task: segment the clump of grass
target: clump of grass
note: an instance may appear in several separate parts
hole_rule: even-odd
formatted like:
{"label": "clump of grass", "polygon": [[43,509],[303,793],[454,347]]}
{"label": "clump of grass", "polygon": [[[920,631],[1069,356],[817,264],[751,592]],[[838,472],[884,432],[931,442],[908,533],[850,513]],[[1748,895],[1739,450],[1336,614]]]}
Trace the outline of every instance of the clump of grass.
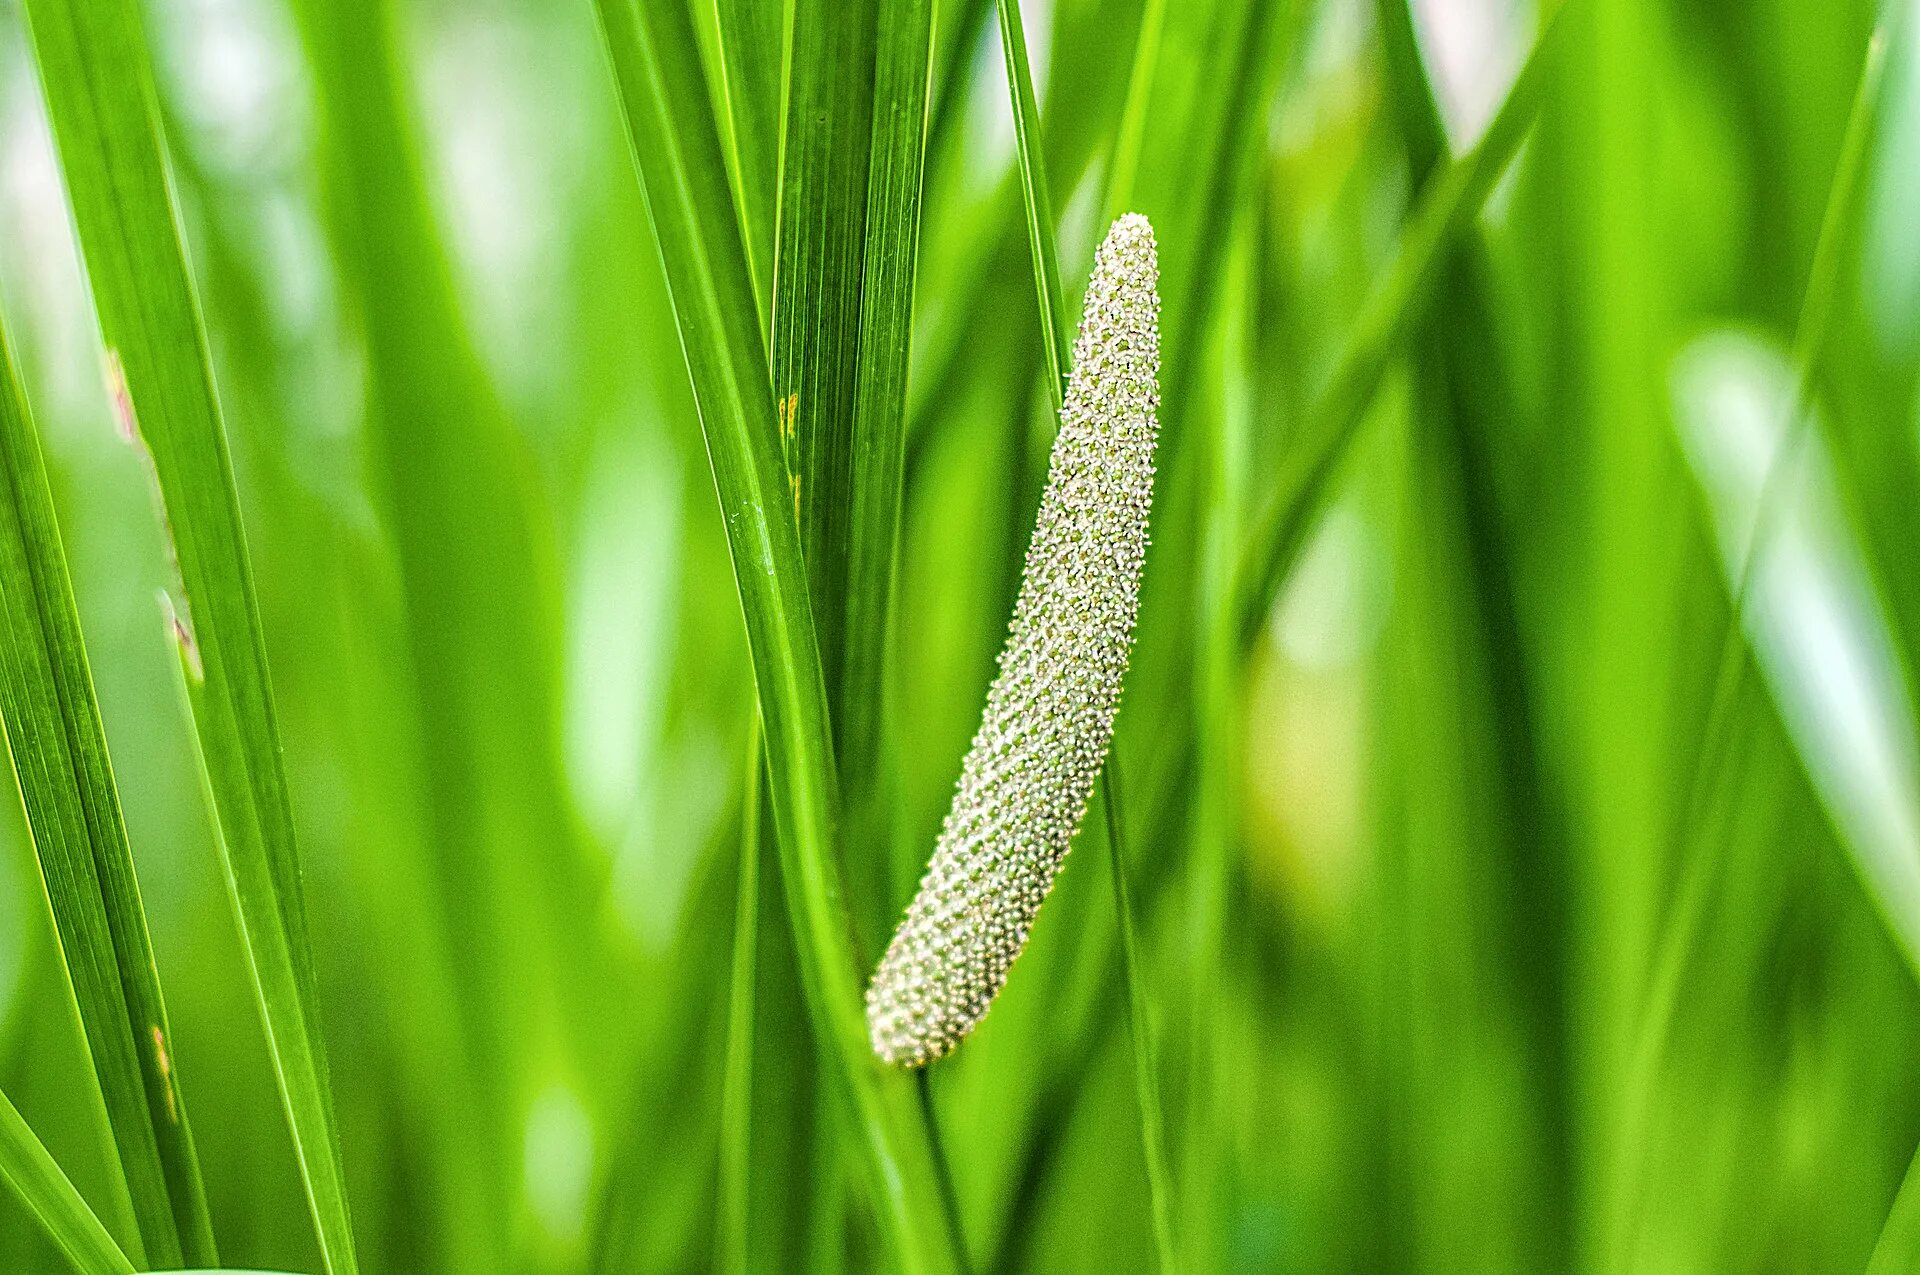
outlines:
{"label": "clump of grass", "polygon": [[1158,405],[1158,312],[1156,243],[1146,217],[1127,214],[1116,221],[1097,253],[1047,481],[1006,645],[930,866],[867,992],[868,1023],[875,1051],[888,1062],[919,1067],[951,1051],[982,1020],[1025,942],[1084,813],[1111,741],[1136,620],[1152,493]]}

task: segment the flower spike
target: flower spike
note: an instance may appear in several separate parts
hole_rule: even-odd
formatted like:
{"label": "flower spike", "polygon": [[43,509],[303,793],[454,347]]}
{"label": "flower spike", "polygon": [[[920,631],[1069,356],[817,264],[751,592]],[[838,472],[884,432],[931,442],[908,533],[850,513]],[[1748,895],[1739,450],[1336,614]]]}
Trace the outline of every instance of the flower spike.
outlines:
{"label": "flower spike", "polygon": [[866,993],[872,1047],[887,1062],[917,1068],[951,1051],[979,1022],[1002,987],[1069,847],[1109,748],[1133,635],[1146,550],[1157,429],[1158,313],[1156,248],[1152,228],[1144,216],[1129,214],[1116,220],[1096,254],[1049,472],[1006,645],[928,870]]}

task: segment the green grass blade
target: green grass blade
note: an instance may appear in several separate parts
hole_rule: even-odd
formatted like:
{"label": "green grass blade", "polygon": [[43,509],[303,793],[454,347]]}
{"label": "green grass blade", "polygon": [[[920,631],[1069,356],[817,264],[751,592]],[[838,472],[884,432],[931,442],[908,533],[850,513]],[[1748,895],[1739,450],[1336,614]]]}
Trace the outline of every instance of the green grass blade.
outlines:
{"label": "green grass blade", "polygon": [[[1501,805],[1484,824],[1512,884],[1502,926],[1518,995],[1541,1137],[1544,1224],[1532,1260],[1545,1267],[1564,1267],[1574,1226],[1574,1122],[1568,1017],[1570,951],[1565,862],[1570,849],[1543,772],[1537,697],[1529,669],[1506,512],[1499,504],[1495,448],[1522,413],[1505,359],[1498,307],[1489,287],[1484,239],[1469,232],[1439,279],[1445,314],[1422,323],[1416,362],[1431,393],[1412,429],[1434,434],[1436,457],[1418,480],[1459,509],[1470,634],[1484,652]],[[1444,161],[1448,145],[1437,99],[1422,57],[1408,0],[1378,0],[1375,9],[1402,139],[1416,182],[1430,182]]]}
{"label": "green grass blade", "polygon": [[870,1],[841,7],[813,1],[796,4],[775,261],[771,355],[772,382],[791,489],[791,505],[799,525],[836,744],[844,742],[842,711],[847,702],[866,690],[866,672],[849,660],[849,610],[875,582],[853,578],[855,547],[872,532],[854,520],[874,514],[872,450],[859,432],[856,410],[861,358],[862,266],[867,240],[869,157],[873,140],[877,5]]}
{"label": "green grass blade", "polygon": [[366,433],[375,494],[397,560],[404,599],[404,656],[419,721],[435,911],[453,976],[463,1066],[478,1100],[464,1131],[437,1140],[444,1155],[469,1136],[483,1148],[479,1172],[495,1251],[511,1242],[526,1083],[548,1049],[584,1048],[601,956],[594,927],[576,925],[600,866],[587,862],[568,803],[552,724],[558,714],[545,526],[535,460],[488,374],[456,286],[454,264],[435,215],[419,131],[411,120],[400,8],[388,0],[307,0],[295,9],[313,77],[331,215],[328,225],[344,291],[362,323],[368,368]]}
{"label": "green grass blade", "polygon": [[959,1264],[946,1239],[933,1158],[918,1119],[911,1079],[878,1063],[867,1042],[861,982],[834,851],[838,806],[826,696],[801,552],[744,254],[733,215],[717,131],[707,109],[697,45],[684,8],[656,0],[600,0],[599,11],[636,162],[669,282],[734,564],[766,735],[771,792],[785,888],[810,1009],[848,1096],[881,1227],[902,1269],[948,1271]]}
{"label": "green grass blade", "polygon": [[1397,355],[1411,324],[1422,314],[1436,278],[1525,139],[1547,89],[1559,32],[1565,28],[1564,8],[1555,12],[1479,143],[1430,182],[1387,273],[1358,318],[1325,389],[1318,395],[1255,523],[1236,573],[1235,608],[1243,641],[1255,634],[1304,544],[1327,487],[1383,377]]}
{"label": "green grass blade", "polygon": [[[1023,32],[1016,0],[1000,0],[1000,18],[1008,78],[1014,102],[1017,143],[1036,294],[1041,310],[1046,375],[1055,416],[1061,410],[1067,377],[1065,300],[1058,269],[1055,238]],[[1164,1144],[1164,1124],[1158,1092],[1156,1063],[1146,1011],[1146,996],[1124,873],[1126,853],[1112,756],[1100,775],[1100,790],[1113,869],[1114,902],[1121,936],[1122,970],[1127,988],[1137,1086],[1156,1244],[1163,1272],[1176,1270],[1171,1224],[1170,1182]],[[1133,89],[1145,92],[1137,76]]]}
{"label": "green grass blade", "polygon": [[82,1275],[130,1275],[134,1268],[103,1225],[4,1093],[0,1093],[0,1178],[4,1180]]}
{"label": "green grass blade", "polygon": [[0,610],[0,710],[60,941],[147,1260],[162,1265],[217,1261],[197,1155],[168,1052],[172,1039],[47,477],[4,331],[0,328]]}
{"label": "green grass blade", "polygon": [[1920,1268],[1920,1153],[1916,1155],[1906,1171],[1872,1252],[1865,1275],[1900,1275]]}
{"label": "green grass blade", "polygon": [[[1639,1182],[1650,1148],[1652,1109],[1664,1073],[1686,977],[1699,957],[1706,913],[1722,868],[1729,834],[1724,807],[1734,791],[1739,745],[1748,717],[1740,711],[1754,662],[1747,627],[1756,563],[1767,549],[1810,445],[1812,390],[1819,377],[1847,251],[1856,233],[1870,140],[1883,82],[1886,40],[1882,29],[1868,43],[1823,214],[1793,340],[1790,368],[1795,381],[1783,411],[1781,439],[1760,484],[1746,550],[1738,564],[1702,732],[1673,833],[1682,865],[1672,900],[1661,918],[1644,995],[1638,1009],[1618,1118],[1618,1139],[1608,1183],[1609,1239],[1616,1253],[1630,1253],[1641,1217]],[[1843,838],[1893,937],[1910,964],[1920,965],[1920,919],[1911,905],[1911,871],[1900,852]],[[1835,760],[1812,755],[1806,760],[1817,789]]]}
{"label": "green grass blade", "polygon": [[1110,222],[1130,210],[1147,122],[1147,111],[1159,58],[1166,15],[1166,0],[1145,0],[1124,102],[1107,173],[1104,220]]}
{"label": "green grass blade", "polygon": [[1152,1018],[1123,853],[1125,843],[1117,760],[1111,760],[1103,773],[1101,797],[1106,816],[1106,831],[1133,1056],[1137,1095],[1155,1241],[1160,1270],[1165,1274],[1180,1270],[1172,1222],[1171,1187]]}
{"label": "green grass blade", "polygon": [[971,1270],[961,1220],[958,1192],[941,1132],[932,1091],[932,1075],[928,1068],[920,1068],[913,1073],[921,1117],[933,1155],[935,1175],[951,1250],[957,1255],[957,1263],[962,1272]]}
{"label": "green grass blade", "polygon": [[730,177],[762,329],[769,328],[782,117],[784,50],[789,15],[783,0],[714,0],[720,55],[721,94],[727,109],[723,122]]}
{"label": "green grass blade", "polygon": [[1018,0],[997,0],[1002,44],[1012,108],[1018,164],[1036,295],[1042,322],[1041,338],[1050,382],[1050,402],[1056,416],[1063,403],[1070,327],[1060,280],[1056,232],[1035,95]]}
{"label": "green grass blade", "polygon": [[174,619],[234,903],[282,1097],[327,1267],[337,1275],[355,1270],[346,1191],[317,1011],[313,969],[289,800],[256,600],[221,413],[212,379],[205,329],[191,281],[170,191],[140,18],[133,0],[34,0],[25,10],[103,339],[111,389],[127,426],[144,441],[157,475],[179,576]]}
{"label": "green grass blade", "polygon": [[[844,665],[847,679],[839,705],[840,773],[861,848],[876,848],[886,841],[884,809],[888,792],[886,731],[896,563],[902,516],[908,378],[927,127],[934,5],[928,0],[882,4],[877,21],[859,341],[852,428],[855,457],[848,552]],[[885,853],[870,854],[881,885],[900,872]],[[880,926],[890,921],[891,891],[876,889]],[[918,862],[919,854],[900,847],[900,853]]]}
{"label": "green grass blade", "polygon": [[759,893],[758,867],[761,853],[761,814],[764,750],[758,715],[749,726],[746,774],[741,800],[740,850],[729,989],[727,1028],[720,1110],[720,1195],[716,1269],[743,1274],[750,1269],[750,1200],[752,1177],[752,1093],[754,1042],[755,965],[758,959]]}

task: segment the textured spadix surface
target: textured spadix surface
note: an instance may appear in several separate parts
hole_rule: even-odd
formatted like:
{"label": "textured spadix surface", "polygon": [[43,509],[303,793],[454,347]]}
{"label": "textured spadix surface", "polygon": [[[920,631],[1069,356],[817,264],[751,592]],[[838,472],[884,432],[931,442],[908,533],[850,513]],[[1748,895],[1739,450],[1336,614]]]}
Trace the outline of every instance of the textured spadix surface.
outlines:
{"label": "textured spadix surface", "polygon": [[1005,649],[929,868],[867,992],[867,1012],[873,1047],[888,1062],[917,1067],[949,1052],[982,1019],[1024,943],[1084,812],[1110,743],[1133,633],[1146,546],[1157,426],[1158,313],[1156,247],[1147,218],[1130,214],[1116,221],[1097,252],[1048,476]]}

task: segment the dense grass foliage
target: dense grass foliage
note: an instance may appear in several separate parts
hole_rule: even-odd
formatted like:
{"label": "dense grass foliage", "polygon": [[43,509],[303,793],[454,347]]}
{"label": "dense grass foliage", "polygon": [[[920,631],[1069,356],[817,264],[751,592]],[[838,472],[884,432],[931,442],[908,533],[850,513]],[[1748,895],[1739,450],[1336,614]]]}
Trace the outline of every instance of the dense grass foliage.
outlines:
{"label": "dense grass foliage", "polygon": [[[456,0],[0,0],[0,715],[21,800],[0,803],[0,1272],[231,1267],[292,1272],[1090,1271],[1903,1272],[1920,1261],[1920,395],[1920,25],[1911,0]],[[1112,752],[1070,856],[991,1012],[954,1052],[916,1073],[874,1057],[861,998],[934,848],[1019,592],[1096,243],[1129,210],[1151,218],[1159,262],[1159,439],[1145,576]]]}

